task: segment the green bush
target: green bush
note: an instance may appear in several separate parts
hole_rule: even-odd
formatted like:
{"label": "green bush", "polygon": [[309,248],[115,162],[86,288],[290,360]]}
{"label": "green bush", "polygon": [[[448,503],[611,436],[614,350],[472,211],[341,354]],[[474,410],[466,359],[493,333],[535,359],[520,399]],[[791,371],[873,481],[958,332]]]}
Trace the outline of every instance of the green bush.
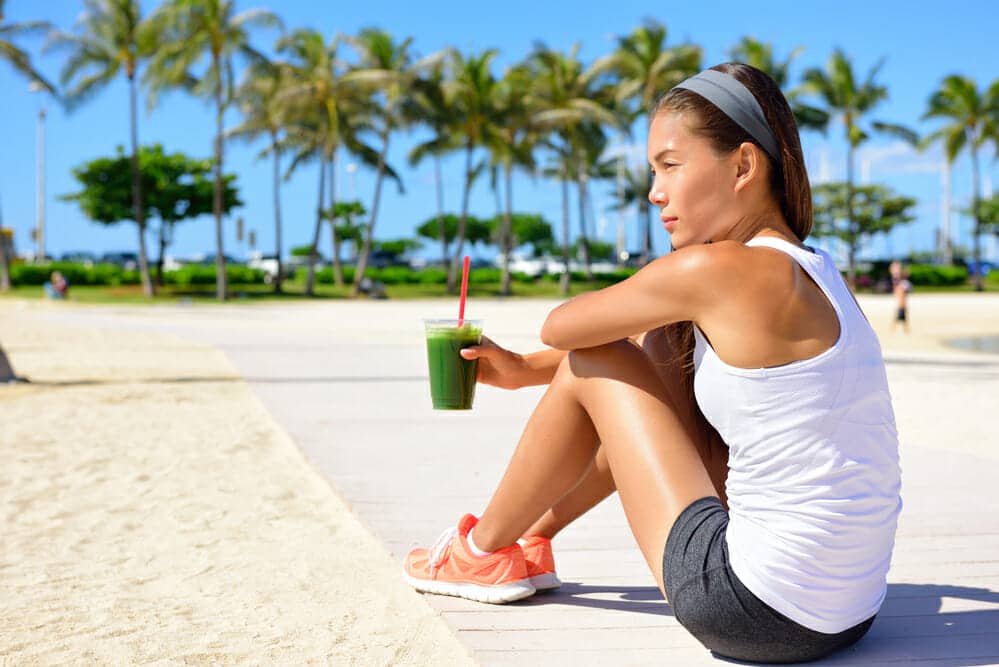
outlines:
{"label": "green bush", "polygon": [[[164,284],[184,287],[188,287],[196,285],[214,285],[216,281],[216,266],[190,265],[176,270],[164,272]],[[263,284],[265,273],[261,270],[238,265],[226,265],[226,275],[228,284],[235,285]]]}
{"label": "green bush", "polygon": [[502,271],[498,268],[482,268],[470,270],[468,280],[469,284],[477,284],[500,283]]}
{"label": "green bush", "polygon": [[418,272],[419,284],[446,284],[447,280],[447,270],[443,268],[427,268]]}
{"label": "green bush", "polygon": [[378,269],[373,269],[365,274],[373,280],[379,281],[386,285],[409,284],[415,284],[420,282],[419,273],[407,267],[395,266],[391,266]]}
{"label": "green bush", "polygon": [[127,271],[120,267],[109,264],[99,264],[89,267],[79,263],[63,262],[53,262],[45,264],[15,264],[10,267],[11,283],[16,286],[27,285],[37,286],[42,285],[49,280],[53,271],[60,271],[69,283],[70,287],[85,285],[111,286],[139,284],[141,280],[138,270]]}
{"label": "green bush", "polygon": [[951,286],[962,285],[967,281],[968,275],[966,267],[956,266],[945,266],[921,264],[913,264],[908,267],[910,281],[915,285],[922,286]]}
{"label": "green bush", "polygon": [[[326,284],[330,285],[334,284],[333,273],[332,267],[324,267],[316,270],[315,275],[315,280],[317,284]],[[351,284],[354,278],[355,270],[353,266],[343,266],[342,269],[344,284]],[[303,267],[298,269],[295,273],[295,279],[304,282],[307,278],[308,272],[307,268]]]}

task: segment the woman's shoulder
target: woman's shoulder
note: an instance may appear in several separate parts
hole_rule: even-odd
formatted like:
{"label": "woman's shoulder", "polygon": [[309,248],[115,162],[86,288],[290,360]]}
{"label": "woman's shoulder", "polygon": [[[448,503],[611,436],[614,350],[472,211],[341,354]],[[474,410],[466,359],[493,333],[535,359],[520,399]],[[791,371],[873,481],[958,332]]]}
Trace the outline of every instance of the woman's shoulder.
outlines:
{"label": "woman's shoulder", "polygon": [[767,246],[750,246],[731,239],[677,250],[678,260],[682,261],[699,274],[720,284],[736,285],[743,289],[756,285],[768,290],[773,290],[781,286],[792,287],[796,279],[798,264],[791,256],[786,253]]}

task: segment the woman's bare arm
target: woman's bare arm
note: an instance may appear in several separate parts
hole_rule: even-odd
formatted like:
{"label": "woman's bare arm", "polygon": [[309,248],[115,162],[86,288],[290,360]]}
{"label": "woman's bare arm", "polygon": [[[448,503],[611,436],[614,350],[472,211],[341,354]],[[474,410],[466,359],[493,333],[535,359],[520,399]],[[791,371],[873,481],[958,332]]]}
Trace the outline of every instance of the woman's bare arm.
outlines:
{"label": "woman's bare arm", "polygon": [[550,313],[541,331],[542,341],[551,347],[562,350],[586,348],[637,336],[652,329],[672,322],[688,320],[699,321],[700,316],[709,314],[732,293],[740,288],[736,283],[740,274],[739,263],[744,260],[745,246],[727,241],[723,243],[686,248],[657,259],[626,280],[601,290],[582,294],[561,305]]}

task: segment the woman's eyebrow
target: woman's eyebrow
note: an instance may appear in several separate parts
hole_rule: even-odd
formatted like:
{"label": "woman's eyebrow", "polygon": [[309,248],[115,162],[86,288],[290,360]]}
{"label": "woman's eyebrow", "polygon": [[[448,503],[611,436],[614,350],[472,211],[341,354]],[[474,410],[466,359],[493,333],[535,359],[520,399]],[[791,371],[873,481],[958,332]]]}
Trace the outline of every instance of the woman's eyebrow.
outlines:
{"label": "woman's eyebrow", "polygon": [[679,151],[669,148],[665,148],[656,154],[651,161],[653,163],[658,161],[662,158],[668,153],[674,153]]}

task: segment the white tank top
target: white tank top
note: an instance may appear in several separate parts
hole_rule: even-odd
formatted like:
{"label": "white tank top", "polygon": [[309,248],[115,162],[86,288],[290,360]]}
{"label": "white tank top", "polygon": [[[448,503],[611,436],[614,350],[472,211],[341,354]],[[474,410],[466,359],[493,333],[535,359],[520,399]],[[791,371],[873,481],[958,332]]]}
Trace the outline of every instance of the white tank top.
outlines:
{"label": "white tank top", "polygon": [[695,395],[701,410],[729,446],[729,471],[726,487],[731,514],[727,535],[732,569],[750,591],[780,613],[817,632],[838,633],[876,614],[883,601],[901,500],[897,433],[879,342],[827,252],[804,250],[779,238],[756,237],[747,246],[767,246],[789,254],[811,276],[834,307],[840,326],[840,337],[831,348],[812,358],[772,368],[744,369],[723,363],[695,325]]}

